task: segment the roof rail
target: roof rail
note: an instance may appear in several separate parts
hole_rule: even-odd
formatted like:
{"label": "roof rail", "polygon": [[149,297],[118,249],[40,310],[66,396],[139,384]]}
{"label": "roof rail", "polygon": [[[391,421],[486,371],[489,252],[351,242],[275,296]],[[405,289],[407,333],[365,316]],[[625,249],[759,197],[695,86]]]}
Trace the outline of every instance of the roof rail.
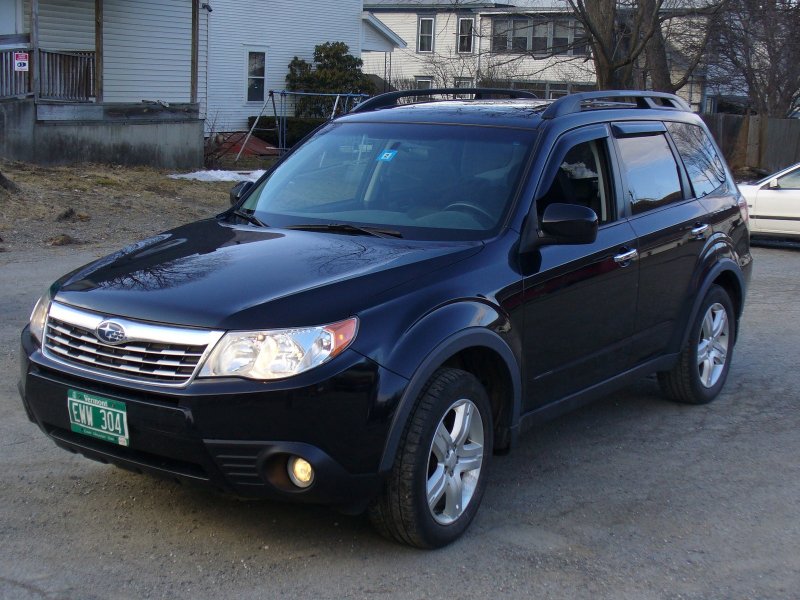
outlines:
{"label": "roof rail", "polygon": [[[604,90],[571,94],[558,99],[549,106],[542,115],[542,119],[550,119],[582,111],[584,103],[597,100],[606,100],[619,101],[630,100],[636,103],[636,108],[645,109],[668,109],[686,111],[692,110],[686,101],[676,95],[662,92],[622,90]],[[606,105],[597,108],[613,108],[615,107]],[[663,101],[659,104],[656,99]]]}
{"label": "roof rail", "polygon": [[520,98],[539,99],[534,93],[524,90],[489,88],[471,88],[460,87],[456,88],[437,88],[397,91],[384,93],[373,97],[355,106],[349,113],[365,112],[396,105],[399,98],[452,94],[474,94],[474,99],[478,100],[491,96],[502,96],[512,98]]}

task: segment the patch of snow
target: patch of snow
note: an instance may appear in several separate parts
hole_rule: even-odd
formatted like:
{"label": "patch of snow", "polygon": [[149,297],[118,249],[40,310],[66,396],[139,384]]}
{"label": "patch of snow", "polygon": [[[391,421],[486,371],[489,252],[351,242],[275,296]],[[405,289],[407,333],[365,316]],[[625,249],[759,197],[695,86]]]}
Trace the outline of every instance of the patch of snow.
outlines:
{"label": "patch of snow", "polygon": [[247,171],[204,170],[185,174],[172,174],[167,177],[174,179],[183,179],[212,182],[225,181],[235,182],[244,181],[255,181],[265,173],[265,170]]}

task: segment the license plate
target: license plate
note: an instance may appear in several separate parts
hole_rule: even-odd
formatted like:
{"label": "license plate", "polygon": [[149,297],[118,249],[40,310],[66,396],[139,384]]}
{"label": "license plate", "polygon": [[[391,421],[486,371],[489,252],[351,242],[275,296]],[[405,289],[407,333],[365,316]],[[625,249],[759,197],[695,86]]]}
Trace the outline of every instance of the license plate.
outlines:
{"label": "license plate", "polygon": [[129,437],[125,402],[123,402],[70,389],[68,393],[68,409],[71,427],[73,432],[93,437],[123,446],[129,446]]}

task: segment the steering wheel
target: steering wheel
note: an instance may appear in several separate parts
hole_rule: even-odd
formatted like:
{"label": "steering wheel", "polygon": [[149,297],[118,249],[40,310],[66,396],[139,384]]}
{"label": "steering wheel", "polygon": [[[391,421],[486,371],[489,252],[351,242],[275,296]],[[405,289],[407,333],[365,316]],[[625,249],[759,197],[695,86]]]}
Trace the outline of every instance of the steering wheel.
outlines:
{"label": "steering wheel", "polygon": [[482,208],[473,204],[466,202],[460,201],[458,202],[454,202],[444,207],[442,211],[456,210],[469,213],[482,225],[488,228],[495,226],[496,221],[495,217]]}

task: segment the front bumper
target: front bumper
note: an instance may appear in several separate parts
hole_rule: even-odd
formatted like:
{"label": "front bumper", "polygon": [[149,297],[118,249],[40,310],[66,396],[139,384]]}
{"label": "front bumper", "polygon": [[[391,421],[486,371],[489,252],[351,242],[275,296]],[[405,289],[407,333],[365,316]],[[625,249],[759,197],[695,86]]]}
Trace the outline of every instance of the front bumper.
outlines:
{"label": "front bumper", "polygon": [[[262,497],[334,505],[346,508],[362,506],[378,492],[382,480],[378,468],[395,407],[408,381],[356,353],[347,351],[335,361],[288,381],[265,383],[233,379],[197,380],[181,390],[120,382],[55,363],[42,354],[27,329],[23,330],[20,392],[27,414],[58,446],[104,463],[181,481],[208,485],[243,496]],[[69,388],[125,402],[130,439],[128,448],[71,431],[66,399]],[[292,485],[286,473],[286,462],[292,454],[307,459],[315,469],[314,483],[304,490]]]}

